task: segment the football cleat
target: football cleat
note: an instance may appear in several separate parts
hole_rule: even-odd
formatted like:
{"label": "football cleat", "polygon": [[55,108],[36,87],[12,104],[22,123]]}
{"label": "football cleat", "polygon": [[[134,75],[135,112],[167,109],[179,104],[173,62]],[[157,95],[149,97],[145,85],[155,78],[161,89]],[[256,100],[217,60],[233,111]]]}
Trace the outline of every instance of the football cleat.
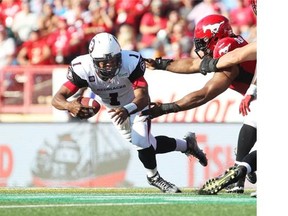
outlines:
{"label": "football cleat", "polygon": [[191,155],[198,159],[201,165],[203,166],[207,166],[208,162],[206,155],[198,146],[196,138],[195,133],[189,132],[185,135],[184,139],[187,143],[187,148],[186,152],[183,152],[189,157]]}
{"label": "football cleat", "polygon": [[250,194],[250,197],[257,198],[257,191],[253,192]]}
{"label": "football cleat", "polygon": [[239,193],[244,193],[244,187],[245,181],[245,177],[244,177],[240,179],[238,179],[238,181],[233,184],[229,185],[226,189],[226,192],[229,193],[236,193],[241,194]]}
{"label": "football cleat", "polygon": [[251,172],[247,174],[246,177],[246,178],[250,183],[255,184],[257,181],[257,176],[256,172]]}
{"label": "football cleat", "polygon": [[216,178],[209,179],[198,192],[201,195],[215,195],[224,188],[233,183],[237,182],[240,177],[243,176],[243,172],[245,173],[242,167],[237,166],[233,166],[226,170],[224,174]]}
{"label": "football cleat", "polygon": [[181,191],[178,187],[171,183],[165,180],[160,176],[158,172],[152,177],[147,177],[148,182],[149,184],[158,188],[163,192],[166,193],[181,193]]}

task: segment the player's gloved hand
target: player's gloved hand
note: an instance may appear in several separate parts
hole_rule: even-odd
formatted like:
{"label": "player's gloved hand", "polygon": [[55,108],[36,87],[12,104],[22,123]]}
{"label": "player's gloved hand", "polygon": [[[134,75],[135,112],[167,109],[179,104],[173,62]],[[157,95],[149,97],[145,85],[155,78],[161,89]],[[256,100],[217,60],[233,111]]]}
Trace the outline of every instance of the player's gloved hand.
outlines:
{"label": "player's gloved hand", "polygon": [[146,62],[146,67],[150,69],[153,69],[166,70],[167,66],[174,60],[172,59],[162,59],[162,57],[158,58],[154,59],[156,60],[152,59],[144,59]]}
{"label": "player's gloved hand", "polygon": [[254,99],[254,96],[252,95],[246,95],[242,100],[239,107],[239,113],[243,115],[244,116],[248,115],[248,112],[250,112],[250,106],[249,108],[251,101],[255,100]]}
{"label": "player's gloved hand", "polygon": [[217,62],[218,64],[219,59],[214,59],[211,57],[207,55],[205,55],[200,64],[200,72],[204,75],[208,74],[206,73],[214,72],[218,70],[216,66]]}
{"label": "player's gloved hand", "polygon": [[141,116],[148,116],[148,119],[152,119],[160,116],[164,114],[173,113],[171,112],[176,112],[180,111],[180,107],[175,103],[169,103],[163,104],[159,102],[153,102],[149,105],[152,105],[149,109],[143,110],[140,115]]}

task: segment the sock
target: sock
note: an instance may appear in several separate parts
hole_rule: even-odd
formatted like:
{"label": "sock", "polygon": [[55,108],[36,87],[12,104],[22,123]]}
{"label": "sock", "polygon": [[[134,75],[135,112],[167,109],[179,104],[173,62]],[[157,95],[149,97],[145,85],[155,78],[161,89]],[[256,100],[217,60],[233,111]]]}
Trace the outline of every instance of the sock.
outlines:
{"label": "sock", "polygon": [[165,153],[170,152],[175,150],[176,146],[176,140],[174,138],[170,138],[166,136],[156,136],[155,138],[157,142],[157,146],[155,152],[156,150],[156,154],[163,153]]}
{"label": "sock", "polygon": [[248,164],[250,169],[249,171],[248,168],[246,169],[248,170],[247,173],[253,172],[257,171],[257,151],[255,150],[253,151],[246,156],[244,157],[243,162],[244,163]]}
{"label": "sock", "polygon": [[257,129],[249,125],[243,124],[243,125],[240,130],[238,138],[237,150],[236,161],[242,161],[245,156],[249,154],[250,151],[256,142],[257,138]]}
{"label": "sock", "polygon": [[157,168],[153,169],[146,169],[146,173],[147,177],[151,178],[152,177],[153,177],[158,173]]}
{"label": "sock", "polygon": [[145,149],[138,150],[138,156],[140,160],[144,166],[146,168],[148,177],[150,177],[156,174],[157,172],[156,154],[155,153],[154,147],[151,144],[151,146]]}

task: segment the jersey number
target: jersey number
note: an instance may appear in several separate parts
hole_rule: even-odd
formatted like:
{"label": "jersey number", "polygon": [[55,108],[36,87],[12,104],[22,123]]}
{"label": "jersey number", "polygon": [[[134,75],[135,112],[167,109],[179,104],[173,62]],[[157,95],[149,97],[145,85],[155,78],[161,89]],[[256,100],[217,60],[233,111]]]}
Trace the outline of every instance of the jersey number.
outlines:
{"label": "jersey number", "polygon": [[117,99],[118,95],[117,91],[116,93],[111,93],[109,94],[110,98],[110,105],[116,106],[121,104],[120,103]]}

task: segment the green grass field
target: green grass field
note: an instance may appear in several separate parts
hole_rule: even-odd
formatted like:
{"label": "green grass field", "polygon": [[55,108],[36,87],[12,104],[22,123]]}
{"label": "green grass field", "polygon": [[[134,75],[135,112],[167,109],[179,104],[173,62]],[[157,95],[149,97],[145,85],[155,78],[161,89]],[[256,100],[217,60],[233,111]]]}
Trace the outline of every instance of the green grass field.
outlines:
{"label": "green grass field", "polygon": [[184,189],[180,194],[165,194],[156,189],[151,188],[123,189],[75,188],[14,188],[0,188],[0,216],[42,216],[75,215],[84,216],[89,215],[98,216],[125,216],[178,216],[256,216],[257,199],[250,196],[251,191],[246,190],[244,194],[229,194],[224,192],[217,195],[198,195],[196,190],[188,189]]}

